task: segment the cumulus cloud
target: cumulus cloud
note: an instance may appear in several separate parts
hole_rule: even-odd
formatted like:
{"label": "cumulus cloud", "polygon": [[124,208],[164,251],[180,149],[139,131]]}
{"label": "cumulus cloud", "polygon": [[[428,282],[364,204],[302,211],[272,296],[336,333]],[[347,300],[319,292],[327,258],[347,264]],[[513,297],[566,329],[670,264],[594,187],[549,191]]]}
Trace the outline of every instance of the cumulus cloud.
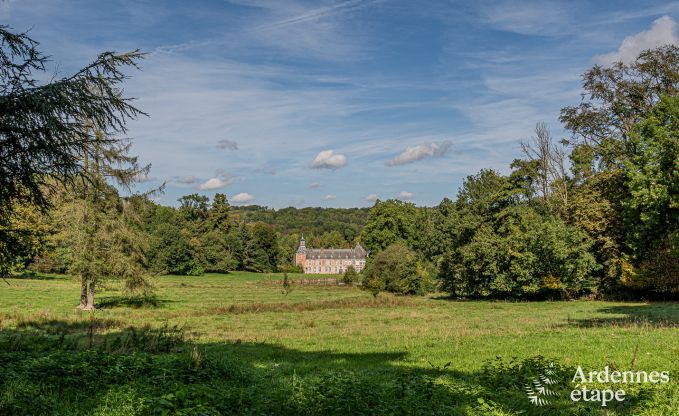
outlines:
{"label": "cumulus cloud", "polygon": [[203,190],[210,190],[219,189],[227,186],[233,183],[236,178],[232,175],[224,172],[219,169],[215,174],[215,176],[202,183],[198,185],[198,189]]}
{"label": "cumulus cloud", "polygon": [[317,189],[321,186],[320,183],[316,182],[309,184],[308,188],[311,189]]}
{"label": "cumulus cloud", "polygon": [[230,198],[230,202],[236,204],[242,204],[247,203],[252,201],[256,198],[255,197],[249,193],[243,192],[244,193],[239,193],[235,195]]}
{"label": "cumulus cloud", "polygon": [[397,198],[401,200],[406,201],[411,200],[413,196],[413,193],[411,192],[403,191],[398,194]]}
{"label": "cumulus cloud", "polygon": [[324,150],[319,153],[313,161],[311,165],[312,168],[317,169],[323,168],[328,169],[337,169],[342,167],[347,164],[347,160],[344,154],[337,154],[332,150]]}
{"label": "cumulus cloud", "polygon": [[174,182],[182,184],[194,184],[198,182],[198,178],[192,175],[188,175],[190,176],[178,177],[174,177],[173,180]]}
{"label": "cumulus cloud", "polygon": [[328,201],[337,199],[336,198],[336,195],[332,194],[325,195],[324,200]]}
{"label": "cumulus cloud", "polygon": [[203,190],[210,190],[219,189],[229,185],[229,182],[216,177],[215,178],[211,178],[206,181],[202,183],[198,186],[198,189]]}
{"label": "cumulus cloud", "polygon": [[366,196],[365,199],[367,201],[376,201],[378,199],[378,195],[373,193]]}
{"label": "cumulus cloud", "polygon": [[594,61],[602,65],[608,65],[617,62],[629,63],[635,60],[642,51],[670,44],[679,45],[679,40],[677,37],[677,23],[671,16],[664,16],[654,21],[650,29],[646,31],[643,31],[625,38],[617,51],[602,55],[595,56]]}
{"label": "cumulus cloud", "polygon": [[387,163],[388,166],[397,166],[412,163],[419,160],[430,157],[439,157],[444,155],[449,150],[452,145],[451,140],[446,140],[439,143],[434,142],[430,143],[426,143],[407,148],[401,153]]}
{"label": "cumulus cloud", "polygon": [[238,146],[237,142],[231,140],[225,139],[221,139],[223,140],[218,141],[216,147],[221,149],[234,150],[238,150]]}

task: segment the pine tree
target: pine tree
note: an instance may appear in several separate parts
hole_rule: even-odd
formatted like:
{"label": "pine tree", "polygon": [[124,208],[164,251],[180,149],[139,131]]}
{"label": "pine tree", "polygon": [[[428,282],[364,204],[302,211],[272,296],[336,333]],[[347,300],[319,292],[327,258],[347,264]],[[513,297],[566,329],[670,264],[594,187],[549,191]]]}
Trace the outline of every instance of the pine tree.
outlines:
{"label": "pine tree", "polygon": [[103,144],[112,145],[117,144],[116,134],[125,134],[127,121],[143,113],[132,105],[130,99],[124,98],[120,86],[127,77],[122,71],[123,67],[135,66],[144,55],[138,51],[120,54],[113,52],[103,52],[92,63],[70,76],[44,83],[39,80],[50,77],[45,74],[48,60],[38,49],[38,43],[23,33],[18,34],[10,32],[7,27],[0,25],[0,275],[8,274],[9,266],[22,254],[17,252],[26,236],[35,230],[14,228],[10,222],[15,207],[22,203],[34,204],[44,210],[49,207],[49,192],[57,183],[72,186],[85,170],[83,155],[94,150],[95,138],[91,133],[92,124],[105,133],[105,139],[98,140]]}
{"label": "pine tree", "polygon": [[136,224],[139,220],[136,214],[134,199],[121,199],[113,184],[128,191],[137,180],[148,173],[150,165],[140,166],[136,158],[128,155],[131,143],[108,140],[102,131],[96,131],[90,146],[83,155],[84,172],[81,176],[81,184],[66,205],[71,214],[71,221],[66,221],[67,231],[72,237],[72,253],[73,261],[69,271],[79,277],[81,284],[81,298],[79,308],[89,310],[94,309],[95,288],[100,279],[110,278],[123,280],[126,288],[131,291],[149,291],[151,287],[143,275],[145,263],[144,250],[145,239],[140,228]]}

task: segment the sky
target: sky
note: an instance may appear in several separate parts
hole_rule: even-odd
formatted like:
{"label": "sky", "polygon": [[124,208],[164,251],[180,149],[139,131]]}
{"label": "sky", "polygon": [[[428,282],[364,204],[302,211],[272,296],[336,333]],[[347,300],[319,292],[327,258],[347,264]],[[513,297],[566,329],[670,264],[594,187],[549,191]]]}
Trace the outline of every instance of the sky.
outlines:
{"label": "sky", "polygon": [[355,0],[306,2],[293,0],[179,1],[124,0],[0,0],[0,22],[39,41],[42,52],[51,56],[50,75],[66,76],[91,62],[99,52],[141,50],[147,53],[139,71],[129,71],[124,91],[147,116],[130,121],[128,135],[135,142],[131,152],[153,168],[137,187],[140,192],[166,183],[158,202],[174,206],[181,195],[225,193],[232,205],[255,204],[278,208],[290,206],[354,207],[371,206],[376,199],[398,198],[430,207],[446,197],[454,198],[465,177],[487,167],[508,174],[511,161],[520,156],[519,141],[529,139],[537,122],[547,122],[555,138],[567,136],[558,121],[560,108],[581,101],[581,74],[594,65],[633,60],[640,51],[669,43],[678,44],[679,2],[629,1],[466,1]]}

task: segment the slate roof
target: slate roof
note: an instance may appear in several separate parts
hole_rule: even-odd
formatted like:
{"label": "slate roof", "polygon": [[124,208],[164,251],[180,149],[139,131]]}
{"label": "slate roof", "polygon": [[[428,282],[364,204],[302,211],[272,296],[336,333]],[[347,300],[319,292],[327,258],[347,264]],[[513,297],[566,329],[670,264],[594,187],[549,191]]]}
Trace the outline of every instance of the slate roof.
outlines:
{"label": "slate roof", "polygon": [[364,259],[367,257],[367,253],[359,243],[352,249],[306,249],[306,258],[309,259]]}

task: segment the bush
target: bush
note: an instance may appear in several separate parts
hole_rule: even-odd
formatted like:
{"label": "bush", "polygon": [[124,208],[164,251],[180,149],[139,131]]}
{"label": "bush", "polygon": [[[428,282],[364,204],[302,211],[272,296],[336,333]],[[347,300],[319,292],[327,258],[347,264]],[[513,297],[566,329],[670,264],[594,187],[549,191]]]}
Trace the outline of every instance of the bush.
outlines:
{"label": "bush", "polygon": [[283,263],[278,265],[278,272],[289,273],[303,273],[304,271],[302,267],[288,263]]}
{"label": "bush", "polygon": [[352,284],[358,280],[358,274],[352,266],[349,266],[343,275],[342,280],[342,282],[348,285]]}
{"label": "bush", "polygon": [[419,266],[416,254],[402,242],[398,242],[389,246],[384,250],[375,256],[369,263],[364,272],[363,287],[367,290],[372,291],[374,295],[382,290],[394,293],[407,295],[424,294],[427,287],[427,278]]}

